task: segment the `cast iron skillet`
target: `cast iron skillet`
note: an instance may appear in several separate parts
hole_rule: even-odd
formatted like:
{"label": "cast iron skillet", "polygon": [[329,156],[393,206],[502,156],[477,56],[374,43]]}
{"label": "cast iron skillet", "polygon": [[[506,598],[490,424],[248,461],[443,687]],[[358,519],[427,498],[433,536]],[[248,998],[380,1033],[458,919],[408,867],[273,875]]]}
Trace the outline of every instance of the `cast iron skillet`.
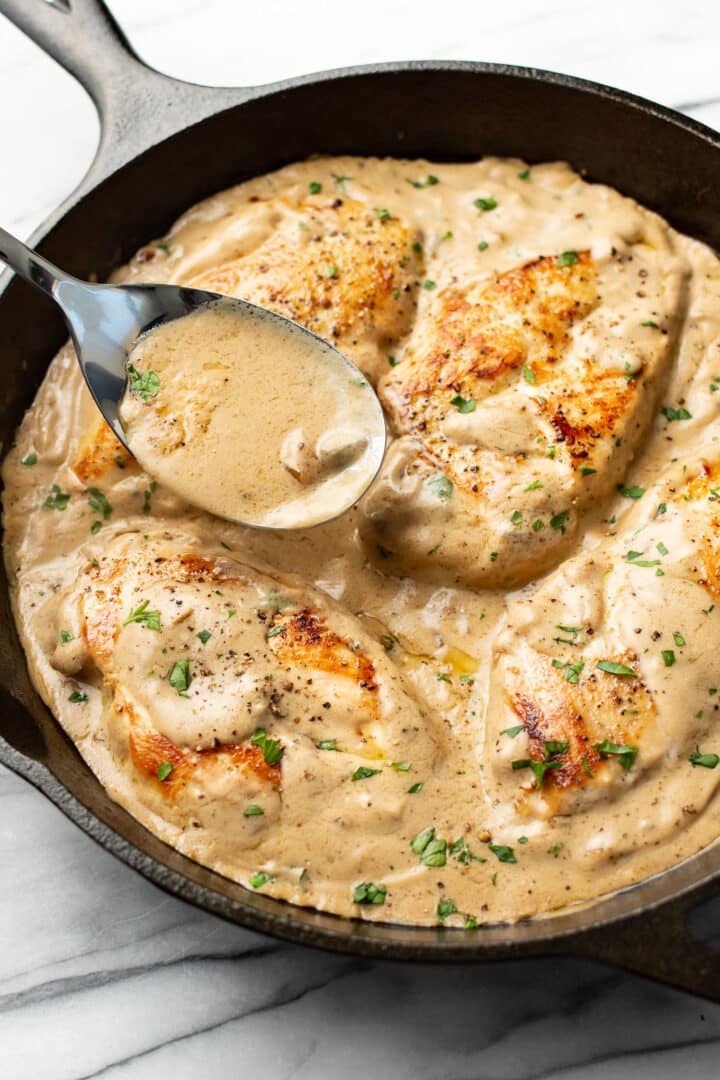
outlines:
{"label": "cast iron skillet", "polygon": [[[80,277],[96,273],[101,280],[148,239],[164,233],[176,216],[196,201],[227,186],[317,152],[417,156],[441,160],[475,159],[485,154],[516,155],[534,161],[561,159],[662,213],[676,227],[720,248],[720,217],[716,199],[720,178],[720,140],[714,132],[656,105],[600,85],[541,71],[475,63],[417,62],[336,71],[256,88],[210,89],[169,79],[140,62],[100,0],[0,0],[0,9],[82,82],[98,108],[103,128],[96,159],[79,188],[32,237],[42,253]],[[0,760],[37,787],[100,844],[167,891],[241,925],[305,944],[372,957],[465,963],[539,955],[570,954],[601,959],[720,1001],[720,956],[690,936],[686,920],[693,907],[720,892],[720,845],[594,906],[549,920],[486,928],[470,933],[355,922],[300,909],[247,891],[172,850],[112,802],[32,688],[9,608],[5,574],[0,580]],[[0,401],[0,439],[6,448],[66,331],[55,311],[42,295],[5,274],[0,287],[0,351],[4,375]]]}

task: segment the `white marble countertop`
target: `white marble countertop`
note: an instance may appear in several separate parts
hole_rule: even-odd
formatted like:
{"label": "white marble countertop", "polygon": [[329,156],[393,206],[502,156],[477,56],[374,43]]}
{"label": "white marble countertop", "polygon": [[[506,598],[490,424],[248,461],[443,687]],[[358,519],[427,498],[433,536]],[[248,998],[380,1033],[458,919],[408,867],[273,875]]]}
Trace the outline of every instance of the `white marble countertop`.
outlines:
{"label": "white marble countertop", "polygon": [[[644,1074],[656,1080],[713,1080],[720,1075],[720,1007],[589,962],[552,959],[461,969],[386,965],[334,957],[258,937],[171,899],[99,848],[27,784],[0,768],[0,1077],[4,1080],[76,1080],[89,1076],[201,1078],[247,1077],[352,1080],[369,1077],[427,1080],[521,1080],[532,1077],[614,1080]],[[268,0],[251,6],[232,0],[114,0],[110,6],[142,56],[161,70],[200,82],[250,84],[343,64],[410,58],[486,59],[562,70],[643,94],[720,128],[720,5],[709,0],[608,0],[592,8],[573,0],[510,0],[494,5],[464,0],[367,0],[351,9],[332,0]],[[98,124],[84,91],[5,20],[0,18],[0,140],[0,222],[25,236],[78,182],[93,154]],[[710,914],[718,925],[719,903]]]}

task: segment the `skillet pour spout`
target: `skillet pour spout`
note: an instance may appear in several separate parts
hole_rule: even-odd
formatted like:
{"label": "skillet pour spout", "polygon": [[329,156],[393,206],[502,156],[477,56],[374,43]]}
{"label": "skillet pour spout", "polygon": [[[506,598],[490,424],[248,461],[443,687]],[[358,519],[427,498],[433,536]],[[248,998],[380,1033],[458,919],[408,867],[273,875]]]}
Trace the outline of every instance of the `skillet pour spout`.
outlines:
{"label": "skillet pour spout", "polygon": [[[678,229],[720,249],[720,223],[715,196],[720,178],[720,137],[703,126],[659,106],[600,85],[548,72],[478,63],[418,62],[328,72],[256,88],[212,90],[169,79],[140,62],[100,0],[73,0],[70,10],[38,0],[0,0],[1,10],[83,83],[98,107],[103,130],[96,159],[81,186],[32,238],[41,253],[81,277],[104,277],[151,236],[159,236],[184,209],[217,190],[315,153],[430,157],[441,160],[467,160],[488,155],[517,156],[531,162],[561,159],[662,214]],[[603,960],[720,1002],[720,966],[717,953],[691,936],[686,923],[696,905],[720,893],[720,847],[714,845],[665,873],[597,903],[547,919],[483,928],[471,933],[347,921],[253,894],[171,850],[113,803],[33,690],[10,610],[7,578],[3,573],[0,590],[4,618],[0,644],[0,760],[36,786],[99,843],[167,891],[237,923],[282,938],[344,953],[419,961],[471,963],[533,955],[578,955]],[[0,403],[0,436],[7,447],[53,355],[64,339],[64,324],[40,294],[4,274],[0,299],[0,336],[7,375]],[[682,159],[683,170],[666,166]]]}

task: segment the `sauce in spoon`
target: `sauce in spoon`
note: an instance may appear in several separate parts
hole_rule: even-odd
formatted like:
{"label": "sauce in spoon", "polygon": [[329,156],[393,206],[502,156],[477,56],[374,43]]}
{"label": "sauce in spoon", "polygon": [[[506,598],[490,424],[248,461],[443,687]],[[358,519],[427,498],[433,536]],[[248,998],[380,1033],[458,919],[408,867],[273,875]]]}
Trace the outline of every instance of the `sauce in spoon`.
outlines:
{"label": "sauce in spoon", "polygon": [[147,472],[177,494],[223,518],[269,528],[294,528],[312,526],[339,515],[357,501],[377,473],[385,451],[385,427],[381,406],[363,374],[333,348],[305,330],[260,309],[253,313],[231,301],[218,300],[185,316],[157,325],[137,340],[129,354],[127,387],[118,409],[129,449]]}

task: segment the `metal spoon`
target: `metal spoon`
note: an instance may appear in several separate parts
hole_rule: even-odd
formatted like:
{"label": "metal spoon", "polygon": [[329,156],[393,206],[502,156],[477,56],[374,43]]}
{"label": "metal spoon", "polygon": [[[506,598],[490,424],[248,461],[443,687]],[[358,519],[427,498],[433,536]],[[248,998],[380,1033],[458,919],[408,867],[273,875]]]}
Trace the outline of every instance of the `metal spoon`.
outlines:
{"label": "metal spoon", "polygon": [[[163,323],[185,316],[198,309],[221,301],[247,318],[263,317],[276,322],[279,328],[302,334],[317,344],[318,363],[341,366],[363,381],[365,377],[353,363],[321,338],[288,319],[248,302],[200,290],[167,284],[115,285],[89,283],[64,272],[0,227],[0,258],[22,278],[47,294],[59,305],[69,330],[85,381],[101,413],[123,446],[130,450],[119,414],[119,404],[126,388],[128,355],[139,336]],[[381,465],[385,446],[385,423],[381,405],[373,392],[374,406],[372,444],[374,448],[373,471],[355,480],[358,490],[350,490],[342,506],[332,507],[323,521],[332,520],[353,505],[370,485]],[[299,521],[288,527],[299,528],[320,523],[315,517],[311,523]],[[203,492],[199,491],[193,501],[201,508]],[[243,523],[265,528],[269,527],[250,520]],[[256,402],[256,407],[261,410],[263,402]]]}

